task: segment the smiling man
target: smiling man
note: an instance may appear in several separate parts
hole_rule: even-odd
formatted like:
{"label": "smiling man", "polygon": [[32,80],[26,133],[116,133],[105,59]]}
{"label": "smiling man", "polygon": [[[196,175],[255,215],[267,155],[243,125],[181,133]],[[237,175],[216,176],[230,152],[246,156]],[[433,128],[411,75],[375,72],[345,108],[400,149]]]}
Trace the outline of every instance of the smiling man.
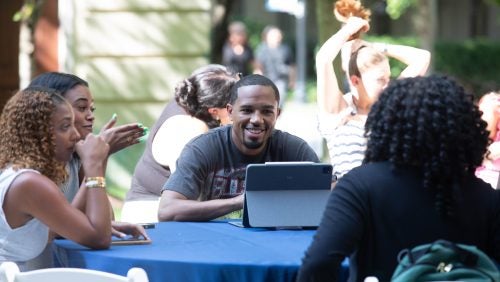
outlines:
{"label": "smiling man", "polygon": [[319,162],[318,157],[310,146],[303,140],[293,135],[274,129],[275,124],[280,112],[279,105],[279,93],[274,83],[266,77],[259,75],[250,75],[244,77],[235,84],[231,90],[231,99],[226,108],[234,124],[214,129],[193,139],[186,145],[177,162],[177,169],[164,185],[158,213],[159,221],[208,221],[243,208],[245,172],[247,165],[253,163],[297,161],[308,161]]}

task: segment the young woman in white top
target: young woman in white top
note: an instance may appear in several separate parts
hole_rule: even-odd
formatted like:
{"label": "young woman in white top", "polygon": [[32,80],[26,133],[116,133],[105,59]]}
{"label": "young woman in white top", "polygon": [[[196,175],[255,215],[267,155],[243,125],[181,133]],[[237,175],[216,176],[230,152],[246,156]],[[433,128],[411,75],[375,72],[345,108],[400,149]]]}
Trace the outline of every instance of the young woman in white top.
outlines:
{"label": "young woman in white top", "polygon": [[[0,261],[12,261],[22,263],[40,254],[49,240],[49,229],[66,238],[88,247],[96,249],[109,248],[111,241],[111,210],[105,189],[104,171],[109,149],[109,145],[101,137],[89,134],[82,141],[74,123],[74,115],[71,105],[61,96],[55,90],[37,87],[31,87],[16,93],[6,104],[0,119],[0,205]],[[65,166],[76,150],[79,154],[86,177],[84,182],[86,190],[84,194],[86,204],[83,211],[71,206],[58,186],[68,176]],[[134,236],[147,236],[142,228],[129,225],[119,229]]]}

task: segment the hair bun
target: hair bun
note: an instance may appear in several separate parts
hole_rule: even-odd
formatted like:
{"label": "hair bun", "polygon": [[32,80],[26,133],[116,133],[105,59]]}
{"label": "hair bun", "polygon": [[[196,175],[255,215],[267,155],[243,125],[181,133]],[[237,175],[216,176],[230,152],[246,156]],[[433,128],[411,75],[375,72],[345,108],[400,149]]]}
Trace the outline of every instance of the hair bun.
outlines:
{"label": "hair bun", "polygon": [[341,22],[345,23],[349,17],[353,16],[361,18],[368,21],[370,20],[371,11],[363,6],[359,0],[337,0],[334,5],[334,9],[333,12],[337,20]]}
{"label": "hair bun", "polygon": [[191,115],[196,112],[199,105],[196,86],[188,79],[184,79],[184,80],[178,83],[175,90],[175,99],[178,104],[182,107],[186,109]]}
{"label": "hair bun", "polygon": [[[361,18],[368,21],[370,20],[371,11],[363,6],[359,0],[337,0],[335,3],[333,12],[337,20],[343,23],[347,22],[348,18],[353,16]],[[350,40],[359,38],[362,32],[363,31],[359,31],[353,35],[348,39]]]}

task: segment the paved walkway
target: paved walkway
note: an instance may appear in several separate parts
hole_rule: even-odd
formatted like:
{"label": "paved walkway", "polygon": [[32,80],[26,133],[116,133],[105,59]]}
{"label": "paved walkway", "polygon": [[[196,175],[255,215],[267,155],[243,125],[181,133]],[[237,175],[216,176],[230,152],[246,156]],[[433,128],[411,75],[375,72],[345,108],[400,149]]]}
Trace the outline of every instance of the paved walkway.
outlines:
{"label": "paved walkway", "polygon": [[317,129],[317,107],[315,103],[301,103],[293,101],[287,101],[283,110],[276,124],[276,128],[298,136],[305,140],[315,151],[320,159],[324,159],[324,155],[328,155],[323,148],[323,140]]}

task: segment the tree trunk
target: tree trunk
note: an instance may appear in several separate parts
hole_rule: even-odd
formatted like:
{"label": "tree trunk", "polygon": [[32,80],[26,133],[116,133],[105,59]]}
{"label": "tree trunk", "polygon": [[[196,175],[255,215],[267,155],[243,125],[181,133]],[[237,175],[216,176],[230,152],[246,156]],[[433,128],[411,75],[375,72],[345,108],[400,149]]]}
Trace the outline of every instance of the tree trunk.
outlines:
{"label": "tree trunk", "polygon": [[480,0],[472,0],[469,5],[470,9],[470,34],[469,34],[471,38],[475,38],[483,36],[487,36],[488,32],[488,18],[489,14],[488,11],[488,7],[485,2],[486,1]]}
{"label": "tree trunk", "polygon": [[38,17],[31,27],[32,29],[32,41],[34,45],[34,51],[32,55],[32,77],[36,76],[39,74],[50,71],[59,71],[58,50],[58,33],[59,29],[58,8],[58,0],[44,0],[43,5],[39,7]]}
{"label": "tree trunk", "polygon": [[[420,44],[421,48],[425,49],[433,53],[434,45],[436,40],[437,24],[437,15],[438,11],[437,5],[437,1],[433,0],[418,0],[416,12],[413,17],[413,21],[418,36],[420,40]],[[432,72],[432,63],[429,68],[429,72]]]}
{"label": "tree trunk", "polygon": [[335,18],[333,14],[334,1],[330,0],[316,0],[316,9],[318,32],[318,44],[321,45],[330,37],[340,28],[340,24]]}
{"label": "tree trunk", "polygon": [[228,34],[227,30],[229,17],[233,6],[233,0],[217,0],[214,9],[214,14],[213,16],[214,20],[212,24],[211,47],[210,62],[220,64],[222,61],[222,49]]}
{"label": "tree trunk", "polygon": [[[333,13],[333,9],[335,1],[329,0],[316,0],[316,13],[317,17],[318,37],[318,48],[329,38],[336,32],[340,29],[340,22],[337,21]],[[334,61],[335,74],[342,74],[340,59]]]}
{"label": "tree trunk", "polygon": [[22,5],[22,0],[11,0],[7,1],[0,1],[0,34],[2,34],[2,43],[0,47],[0,111],[6,102],[19,87],[19,63],[18,59],[19,49],[19,36],[20,26],[19,22],[15,22],[11,19],[15,13]]}

